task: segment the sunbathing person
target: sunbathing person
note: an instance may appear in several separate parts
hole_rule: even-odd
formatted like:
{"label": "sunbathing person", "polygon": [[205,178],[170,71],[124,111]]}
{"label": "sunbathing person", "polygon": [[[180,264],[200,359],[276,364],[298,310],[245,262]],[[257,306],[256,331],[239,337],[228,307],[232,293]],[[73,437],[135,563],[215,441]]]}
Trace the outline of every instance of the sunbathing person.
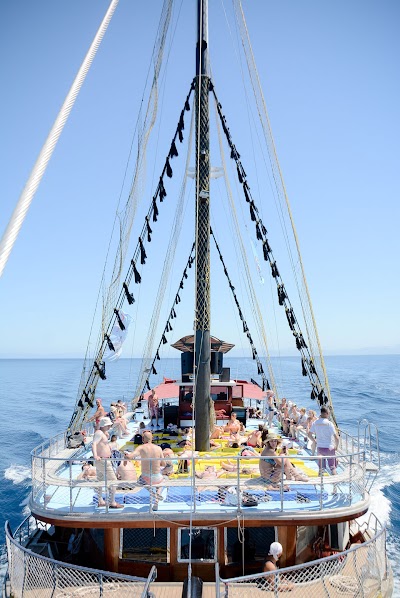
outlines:
{"label": "sunbathing person", "polygon": [[92,480],[92,481],[96,480],[97,476],[97,472],[95,467],[90,463],[89,462],[85,462],[82,466],[82,471],[77,478],[79,480],[85,480],[89,481]]}
{"label": "sunbathing person", "polygon": [[[309,439],[310,437],[310,429],[312,425],[317,419],[316,413],[315,411],[310,409],[308,412],[307,423],[307,432]],[[312,440],[311,441],[311,454],[315,456],[316,450],[316,443],[315,439],[311,436]]]}
{"label": "sunbathing person", "polygon": [[110,418],[112,421],[114,430],[117,431],[120,436],[126,437],[130,435],[125,418],[120,415],[120,411],[114,403],[111,403],[110,408]]}
{"label": "sunbathing person", "polygon": [[295,423],[291,424],[290,429],[290,435],[293,440],[298,440],[299,433],[302,429],[306,434],[307,432],[307,420],[306,409],[301,407],[300,411],[300,415],[298,420],[296,424]]}
{"label": "sunbathing person", "polygon": [[227,473],[224,469],[220,469],[217,471],[215,466],[206,466],[203,472],[196,472],[196,477],[202,479],[216,479]]}
{"label": "sunbathing person", "polygon": [[294,480],[308,481],[308,477],[293,466],[288,458],[282,459],[278,455],[287,456],[287,449],[285,445],[279,454],[277,451],[277,446],[281,443],[281,439],[272,434],[269,434],[266,439],[265,446],[261,454],[261,458],[259,464],[260,474],[263,479],[276,487],[277,483],[282,480],[282,468],[286,478]]}
{"label": "sunbathing person", "polygon": [[235,433],[231,432],[226,445],[232,448],[236,448],[234,445],[240,446],[242,444],[246,444],[246,437],[240,435],[240,431]]}
{"label": "sunbathing person", "polygon": [[282,431],[284,435],[289,435],[290,429],[291,420],[289,412],[289,409],[286,405],[281,412],[280,417],[280,422],[282,427]]}
{"label": "sunbathing person", "polygon": [[184,428],[183,431],[183,436],[181,440],[177,443],[177,446],[183,448],[189,448],[192,446],[192,442],[194,442],[194,432],[192,428]]}
{"label": "sunbathing person", "polygon": [[[116,473],[118,480],[127,481],[137,483],[137,474],[134,465],[131,460],[123,460],[117,468]],[[127,489],[130,489],[129,485]],[[121,489],[125,489],[122,486]]]}
{"label": "sunbathing person", "polygon": [[[228,472],[237,472],[238,468],[238,461],[228,460],[227,461],[221,462],[221,468]],[[240,473],[249,475],[250,474],[254,473],[258,470],[256,466],[252,467],[247,465],[240,469]]]}
{"label": "sunbathing person", "polygon": [[117,437],[114,433],[111,437],[109,444],[111,450],[119,450],[117,439]]}
{"label": "sunbathing person", "polygon": [[223,428],[219,426],[215,426],[213,431],[210,436],[210,439],[220,439],[223,435]]}
{"label": "sunbathing person", "polygon": [[124,416],[127,412],[127,405],[121,399],[117,401],[117,405],[116,405],[119,411],[119,415],[122,416]]}
{"label": "sunbathing person", "polygon": [[161,472],[163,476],[169,476],[173,474],[174,472],[174,454],[171,448],[165,448],[164,450],[163,448],[163,453],[165,464],[166,465],[161,468]]}
{"label": "sunbathing person", "polygon": [[247,446],[254,447],[261,447],[261,439],[262,433],[259,429],[251,432],[247,438]]}
{"label": "sunbathing person", "polygon": [[240,432],[240,423],[237,419],[236,413],[232,411],[232,413],[229,420],[224,428],[224,431],[233,434]]}
{"label": "sunbathing person", "polygon": [[241,449],[240,454],[241,457],[254,458],[259,458],[259,455],[255,448],[250,446],[246,446]]}

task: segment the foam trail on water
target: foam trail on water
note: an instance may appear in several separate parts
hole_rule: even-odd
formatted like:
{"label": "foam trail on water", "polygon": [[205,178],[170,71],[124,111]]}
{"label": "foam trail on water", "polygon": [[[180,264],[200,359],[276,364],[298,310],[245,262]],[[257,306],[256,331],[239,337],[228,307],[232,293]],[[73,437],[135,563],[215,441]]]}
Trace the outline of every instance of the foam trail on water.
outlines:
{"label": "foam trail on water", "polygon": [[22,465],[15,465],[11,464],[5,471],[4,474],[4,478],[11,481],[16,485],[26,482],[31,479],[31,472],[30,468]]}
{"label": "foam trail on water", "polygon": [[383,489],[396,484],[400,483],[399,455],[395,455],[387,453],[381,453],[381,468],[376,480],[373,485],[371,491],[371,510],[377,517],[382,524],[388,526],[387,545],[388,553],[394,576],[394,589],[392,598],[400,598],[400,582],[398,576],[400,569],[400,543],[398,537],[390,531],[390,517],[392,509],[391,501],[383,494]]}

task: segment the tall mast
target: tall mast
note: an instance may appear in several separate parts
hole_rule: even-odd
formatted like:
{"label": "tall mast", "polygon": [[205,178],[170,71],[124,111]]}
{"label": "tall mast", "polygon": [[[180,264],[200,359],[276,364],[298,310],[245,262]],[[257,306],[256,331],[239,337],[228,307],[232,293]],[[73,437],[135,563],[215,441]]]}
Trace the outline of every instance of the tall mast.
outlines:
{"label": "tall mast", "polygon": [[195,379],[195,406],[196,424],[195,449],[201,451],[208,450],[210,445],[210,357],[211,350],[210,335],[210,196],[209,192],[210,170],[209,145],[209,94],[208,39],[208,0],[198,0],[198,32],[196,54],[196,300]]}

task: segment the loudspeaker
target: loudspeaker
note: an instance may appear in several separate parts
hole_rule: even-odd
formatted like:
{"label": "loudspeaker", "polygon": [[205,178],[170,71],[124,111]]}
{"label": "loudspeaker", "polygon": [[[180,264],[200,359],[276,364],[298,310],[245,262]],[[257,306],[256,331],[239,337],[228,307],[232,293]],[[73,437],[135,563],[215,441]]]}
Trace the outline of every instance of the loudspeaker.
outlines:
{"label": "loudspeaker", "polygon": [[164,429],[170,424],[177,425],[178,423],[178,414],[179,408],[176,404],[171,406],[164,406]]}
{"label": "loudspeaker", "polygon": [[219,374],[222,372],[223,366],[223,353],[221,352],[211,352],[210,362],[211,374]]}
{"label": "loudspeaker", "polygon": [[193,372],[194,358],[194,353],[192,352],[182,352],[181,355],[181,369],[182,377],[186,374],[192,374]]}
{"label": "loudspeaker", "polygon": [[230,380],[230,368],[228,367],[223,367],[219,378],[221,383],[222,382],[229,382]]}

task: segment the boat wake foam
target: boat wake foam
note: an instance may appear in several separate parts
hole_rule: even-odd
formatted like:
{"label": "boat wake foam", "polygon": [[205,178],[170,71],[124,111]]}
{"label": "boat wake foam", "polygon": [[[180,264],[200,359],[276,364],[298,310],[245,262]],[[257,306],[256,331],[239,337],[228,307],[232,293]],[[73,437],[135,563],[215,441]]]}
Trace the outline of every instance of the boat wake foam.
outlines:
{"label": "boat wake foam", "polygon": [[13,482],[14,485],[21,484],[26,484],[30,483],[31,475],[31,471],[28,467],[21,465],[15,465],[11,464],[5,471],[4,474],[4,478]]}

